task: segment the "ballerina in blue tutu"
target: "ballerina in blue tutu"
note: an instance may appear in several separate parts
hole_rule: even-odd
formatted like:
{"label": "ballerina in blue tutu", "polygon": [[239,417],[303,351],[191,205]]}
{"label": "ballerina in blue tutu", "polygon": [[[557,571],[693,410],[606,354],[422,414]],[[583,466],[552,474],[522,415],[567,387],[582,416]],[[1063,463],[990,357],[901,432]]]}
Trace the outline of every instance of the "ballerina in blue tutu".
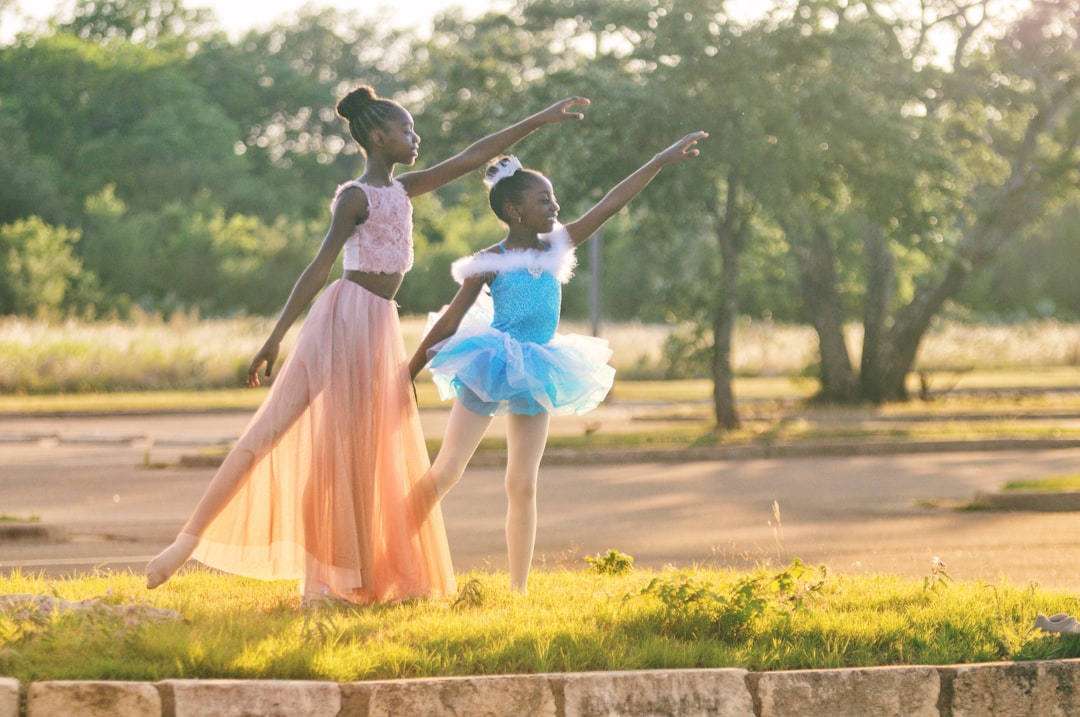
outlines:
{"label": "ballerina in blue tutu", "polygon": [[694,131],[660,152],[621,182],[578,219],[561,226],[558,222],[559,205],[550,181],[540,172],[524,168],[515,156],[494,159],[484,174],[492,211],[508,226],[507,236],[497,244],[453,263],[452,274],[461,287],[449,305],[435,316],[409,364],[413,379],[427,364],[443,399],[455,398],[440,451],[429,472],[440,500],[459,479],[495,415],[507,414],[507,464],[505,483],[508,499],[506,534],[511,587],[525,593],[536,538],[536,485],[551,415],[583,414],[599,405],[612,386],[615,371],[607,362],[611,354],[606,341],[597,338],[557,333],[563,284],[569,280],[576,265],[575,248],[595,233],[604,223],[642,191],[665,166],[699,155],[694,145],[708,134]]}

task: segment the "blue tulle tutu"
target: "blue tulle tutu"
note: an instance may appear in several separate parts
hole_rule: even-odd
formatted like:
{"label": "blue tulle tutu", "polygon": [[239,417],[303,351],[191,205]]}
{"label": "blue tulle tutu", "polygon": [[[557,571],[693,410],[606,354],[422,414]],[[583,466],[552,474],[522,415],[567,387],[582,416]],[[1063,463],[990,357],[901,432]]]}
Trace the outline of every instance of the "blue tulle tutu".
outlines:
{"label": "blue tulle tutu", "polygon": [[471,410],[482,415],[522,414],[533,415],[544,412],[554,415],[584,414],[601,403],[612,387],[615,371],[607,362],[612,354],[606,340],[574,334],[555,334],[550,341],[543,343],[520,341],[490,325],[490,304],[484,302],[483,298],[470,310],[454,335],[432,348],[429,367],[442,400],[456,398]]}

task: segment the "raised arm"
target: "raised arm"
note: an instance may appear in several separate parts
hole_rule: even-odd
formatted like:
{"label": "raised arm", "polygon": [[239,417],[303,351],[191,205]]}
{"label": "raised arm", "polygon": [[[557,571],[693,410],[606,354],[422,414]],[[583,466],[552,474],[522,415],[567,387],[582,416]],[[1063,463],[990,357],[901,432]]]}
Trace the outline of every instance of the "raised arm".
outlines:
{"label": "raised arm", "polygon": [[475,276],[465,279],[454,298],[421,341],[409,363],[411,377],[414,381],[429,360],[428,350],[433,346],[454,334],[457,330],[466,313],[478,297],[485,283],[485,276]]}
{"label": "raised arm", "polygon": [[478,169],[542,126],[567,120],[582,120],[585,114],[571,109],[575,105],[588,105],[590,100],[580,97],[572,97],[560,101],[529,117],[475,142],[461,152],[429,168],[399,175],[398,179],[412,197],[429,192],[454,180],[471,171]]}
{"label": "raised arm", "polygon": [[249,366],[248,377],[249,387],[260,386],[259,371],[262,364],[266,364],[265,376],[269,378],[278,355],[282,339],[304,309],[325,285],[342,247],[357,225],[366,220],[368,213],[367,197],[360,188],[346,190],[335,203],[330,226],[316,255],[297,280],[269,337],[257,353]]}
{"label": "raised arm", "polygon": [[588,210],[578,219],[565,225],[566,229],[574,245],[579,245],[590,237],[609,219],[632,200],[651,182],[664,166],[698,156],[699,150],[693,146],[700,140],[708,136],[707,132],[699,131],[688,134],[656,155],[613,188],[595,205]]}

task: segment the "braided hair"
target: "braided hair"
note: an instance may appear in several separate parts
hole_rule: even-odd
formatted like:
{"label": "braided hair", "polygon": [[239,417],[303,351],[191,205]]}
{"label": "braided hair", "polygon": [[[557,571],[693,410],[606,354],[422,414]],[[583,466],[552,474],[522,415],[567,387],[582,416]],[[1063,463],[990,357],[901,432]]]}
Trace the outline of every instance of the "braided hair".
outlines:
{"label": "braided hair", "polygon": [[366,154],[370,152],[371,132],[380,129],[385,129],[387,121],[391,119],[396,112],[403,109],[400,104],[390,99],[379,97],[370,85],[363,85],[353,90],[340,100],[336,106],[336,113],[348,122],[350,134]]}

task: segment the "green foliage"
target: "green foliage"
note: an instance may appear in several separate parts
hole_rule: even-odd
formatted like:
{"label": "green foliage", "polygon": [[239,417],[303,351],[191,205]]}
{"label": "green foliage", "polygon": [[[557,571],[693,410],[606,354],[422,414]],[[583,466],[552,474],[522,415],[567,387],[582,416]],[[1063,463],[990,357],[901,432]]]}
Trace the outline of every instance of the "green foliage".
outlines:
{"label": "green foliage", "polygon": [[425,315],[449,303],[459,287],[451,276],[450,267],[453,261],[497,242],[502,238],[503,227],[490,211],[478,220],[468,207],[459,205],[445,206],[438,196],[424,194],[414,202],[415,259],[414,267],[406,276],[396,298],[403,313]]}
{"label": "green foliage", "polygon": [[60,227],[51,227],[35,216],[0,226],[0,314],[28,314],[56,312],[68,306],[73,288],[79,279],[81,266],[74,253],[74,248],[79,239],[79,233]]}
{"label": "green foliage", "polygon": [[633,570],[633,557],[628,555],[623,554],[614,549],[610,549],[605,555],[587,556],[583,560],[589,565],[592,571],[602,575],[620,575],[628,573]]}
{"label": "green foliage", "polygon": [[5,179],[0,185],[0,225],[33,216],[38,216],[51,223],[59,223],[70,216],[60,189],[60,181],[55,163],[43,156],[32,151],[27,132],[24,128],[26,120],[18,97],[7,97],[0,93],[0,175]]}
{"label": "green foliage", "polygon": [[687,323],[679,327],[668,336],[663,345],[663,357],[664,379],[709,378],[712,373],[713,347],[710,331],[700,323]]}
{"label": "green foliage", "polygon": [[652,579],[638,594],[643,597],[656,599],[660,607],[657,619],[661,630],[690,641],[709,634],[719,634],[733,640],[745,638],[754,623],[770,612],[780,610],[787,614],[799,608],[807,596],[821,589],[825,583],[826,571],[823,565],[815,571],[796,559],[790,566],[779,572],[770,574],[763,571],[740,577],[730,586],[717,589],[707,582],[698,582],[691,576],[681,575]]}
{"label": "green foliage", "polygon": [[184,40],[188,35],[198,33],[210,20],[207,9],[189,9],[179,2],[156,0],[97,0],[93,2],[71,2],[72,16],[69,21],[58,24],[58,29],[100,44],[119,41],[128,41],[152,47],[170,39]]}
{"label": "green foliage", "polygon": [[1075,320],[1080,317],[1080,282],[1076,281],[1074,267],[1080,264],[1080,244],[1077,240],[1076,228],[1080,220],[1080,204],[1072,203],[1048,213],[1038,225],[1024,235],[1024,240],[1004,247],[998,260],[984,272],[977,274],[957,298],[961,304],[972,309],[975,317],[988,321],[1024,322],[1036,318],[1056,317],[1063,320]]}

